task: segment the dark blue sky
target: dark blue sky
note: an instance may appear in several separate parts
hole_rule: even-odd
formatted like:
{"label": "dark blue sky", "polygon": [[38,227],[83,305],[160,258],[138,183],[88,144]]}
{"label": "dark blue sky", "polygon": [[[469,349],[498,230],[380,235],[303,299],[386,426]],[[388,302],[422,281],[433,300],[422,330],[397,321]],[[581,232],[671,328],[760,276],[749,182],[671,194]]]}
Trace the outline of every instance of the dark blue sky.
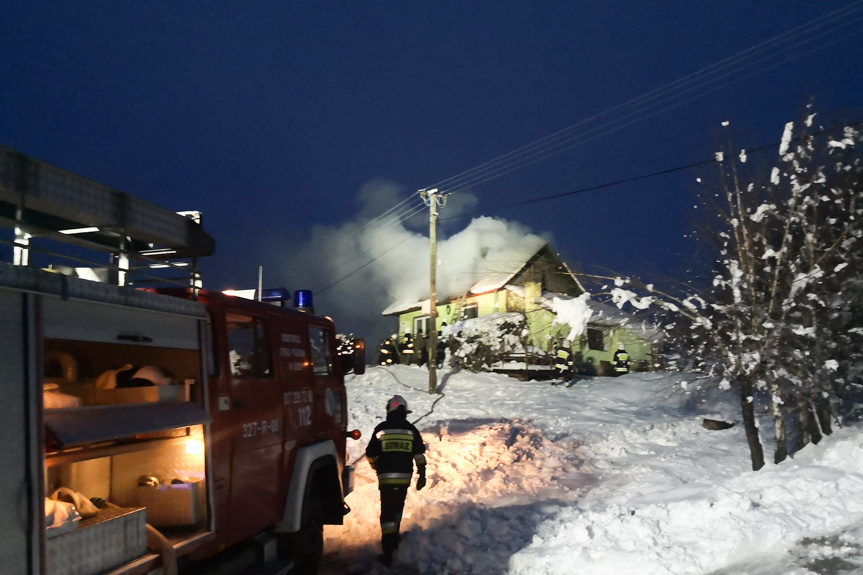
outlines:
{"label": "dark blue sky", "polygon": [[[756,65],[753,58],[728,63],[728,76],[717,83],[694,81],[687,91],[670,92],[667,103],[651,115],[629,107],[602,118],[631,124],[612,132],[598,120],[588,123],[602,136],[551,158],[472,188],[479,213],[519,221],[538,233],[550,233],[566,261],[602,265],[625,273],[673,270],[694,257],[692,246],[681,240],[692,214],[696,175],[690,171],[519,207],[501,205],[663,170],[706,157],[730,140],[742,148],[779,139],[785,121],[796,119],[808,98],[814,97],[824,120],[859,120],[863,114],[863,9],[861,2],[788,0],[549,2],[137,2],[113,1],[13,3],[0,15],[0,143],[174,210],[203,210],[206,228],[217,241],[217,254],[204,264],[206,285],[217,288],[253,285],[259,264],[277,270],[279,255],[301,248],[314,225],[336,226],[356,217],[358,189],[373,178],[386,178],[404,187],[404,195],[450,177],[680,79],[831,12],[851,6],[848,14],[804,34],[809,40],[771,47],[769,60]],[[276,273],[291,290],[306,286],[303,269]],[[451,220],[445,230],[456,231],[470,220]]]}

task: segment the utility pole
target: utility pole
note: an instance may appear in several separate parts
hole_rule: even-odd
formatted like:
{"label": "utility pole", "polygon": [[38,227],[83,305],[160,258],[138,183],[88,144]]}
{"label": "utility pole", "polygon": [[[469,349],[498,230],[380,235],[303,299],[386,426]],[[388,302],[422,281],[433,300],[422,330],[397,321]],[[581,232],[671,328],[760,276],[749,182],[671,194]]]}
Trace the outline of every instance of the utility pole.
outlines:
{"label": "utility pole", "polygon": [[437,389],[436,363],[437,349],[437,313],[436,308],[437,304],[436,291],[436,270],[437,248],[436,230],[437,210],[438,206],[445,207],[447,195],[441,193],[436,188],[429,190],[420,190],[419,192],[423,200],[430,210],[430,242],[431,246],[430,269],[430,299],[429,348],[428,354],[429,358],[428,366],[429,372],[429,394],[435,394]]}

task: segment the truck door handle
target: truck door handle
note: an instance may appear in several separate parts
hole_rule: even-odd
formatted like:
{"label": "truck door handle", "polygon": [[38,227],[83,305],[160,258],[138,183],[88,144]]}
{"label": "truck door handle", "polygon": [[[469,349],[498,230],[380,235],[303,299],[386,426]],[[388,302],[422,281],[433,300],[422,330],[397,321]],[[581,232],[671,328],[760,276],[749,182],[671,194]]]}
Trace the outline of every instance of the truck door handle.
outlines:
{"label": "truck door handle", "polygon": [[153,341],[152,337],[142,335],[124,334],[118,334],[116,338],[119,341],[128,341],[136,343],[152,343]]}
{"label": "truck door handle", "polygon": [[239,400],[236,400],[232,401],[232,407],[238,409],[242,409],[247,407],[247,403],[243,401]]}

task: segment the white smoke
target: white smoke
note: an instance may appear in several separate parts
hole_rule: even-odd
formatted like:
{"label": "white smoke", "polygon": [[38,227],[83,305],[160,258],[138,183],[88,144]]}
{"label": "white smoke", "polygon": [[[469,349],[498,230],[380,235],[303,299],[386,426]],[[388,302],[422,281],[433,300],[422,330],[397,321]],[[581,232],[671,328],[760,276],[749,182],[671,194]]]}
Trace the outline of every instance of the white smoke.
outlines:
{"label": "white smoke", "polygon": [[[395,303],[418,302],[429,298],[430,252],[427,208],[419,209],[414,217],[405,222],[394,221],[391,216],[375,219],[408,196],[403,189],[388,180],[376,180],[365,185],[356,195],[361,207],[355,220],[336,226],[314,226],[310,241],[286,254],[278,266],[289,285],[314,289],[316,312],[332,317],[340,333],[351,332],[366,338],[370,347],[376,346],[378,340],[396,329],[396,319],[380,315],[384,309]],[[454,221],[445,219],[449,213],[456,215],[469,211],[477,202],[471,194],[459,194],[460,198],[440,210],[441,224],[438,228],[437,289],[439,299],[463,293],[488,273],[513,273],[530,256],[549,240],[532,233],[527,227],[517,223],[489,217],[475,217],[464,229],[448,235]],[[404,206],[420,206],[419,197]]]}

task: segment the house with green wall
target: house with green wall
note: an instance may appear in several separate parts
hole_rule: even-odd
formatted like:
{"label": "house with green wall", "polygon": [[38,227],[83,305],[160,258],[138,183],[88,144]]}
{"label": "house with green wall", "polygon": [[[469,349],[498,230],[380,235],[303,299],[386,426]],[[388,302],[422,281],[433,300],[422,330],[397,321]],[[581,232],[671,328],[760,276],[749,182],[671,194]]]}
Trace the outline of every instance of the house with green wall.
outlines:
{"label": "house with green wall", "polygon": [[651,323],[641,319],[636,319],[630,314],[622,311],[612,304],[591,301],[587,303],[592,312],[585,330],[575,338],[571,345],[578,371],[585,374],[611,375],[613,373],[612,358],[619,344],[623,344],[631,358],[631,370],[636,371],[651,371],[662,368],[664,364],[661,348],[663,336],[662,330]]}
{"label": "house with green wall", "polygon": [[[580,281],[547,243],[534,253],[511,258],[506,262],[497,264],[494,269],[479,272],[466,292],[455,294],[441,294],[437,302],[437,320],[435,329],[439,332],[460,322],[496,314],[517,312],[524,316],[528,329],[528,349],[534,357],[550,359],[555,346],[563,343],[571,347],[579,372],[610,376],[612,357],[619,343],[623,343],[631,356],[633,369],[644,370],[654,369],[659,362],[657,332],[633,321],[610,304],[590,302],[591,314],[585,330],[576,337],[570,338],[571,327],[555,321],[556,316],[550,304],[553,298],[576,298],[585,292]],[[430,327],[430,300],[395,303],[382,312],[384,316],[396,318],[398,322],[396,333],[400,342],[408,332],[415,337],[419,334],[428,334]]]}

